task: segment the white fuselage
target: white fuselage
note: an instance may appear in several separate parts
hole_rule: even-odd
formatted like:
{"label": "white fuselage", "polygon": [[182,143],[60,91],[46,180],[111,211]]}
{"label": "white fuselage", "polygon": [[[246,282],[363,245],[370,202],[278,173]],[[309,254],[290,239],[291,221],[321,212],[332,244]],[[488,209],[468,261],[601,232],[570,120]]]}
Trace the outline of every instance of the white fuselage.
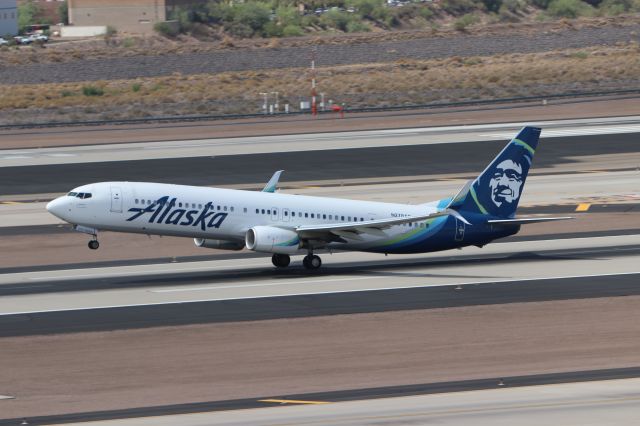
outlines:
{"label": "white fuselage", "polygon": [[[78,187],[68,194],[51,202],[47,207],[50,212],[68,222],[90,230],[124,232],[222,240],[243,242],[248,229],[257,226],[272,226],[287,229],[294,229],[303,225],[330,224],[426,215],[438,211],[436,203],[417,205],[409,205],[284,194],[154,183],[118,182],[103,182]],[[364,234],[356,238],[326,246],[344,250],[366,249],[381,240],[389,241],[430,225],[425,223],[408,223],[390,227],[380,235]],[[79,198],[77,194],[92,194]]]}

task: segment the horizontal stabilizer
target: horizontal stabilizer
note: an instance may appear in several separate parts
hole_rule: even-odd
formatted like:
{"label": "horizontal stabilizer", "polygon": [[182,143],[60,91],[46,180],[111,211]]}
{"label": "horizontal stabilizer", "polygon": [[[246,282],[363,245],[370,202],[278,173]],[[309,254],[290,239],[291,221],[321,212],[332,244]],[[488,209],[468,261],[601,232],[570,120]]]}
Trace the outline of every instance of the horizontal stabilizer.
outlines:
{"label": "horizontal stabilizer", "polygon": [[499,224],[508,225],[521,225],[533,223],[537,223],[554,221],[565,220],[573,219],[573,217],[533,217],[531,218],[522,218],[504,219],[488,220],[487,223],[501,225]]}

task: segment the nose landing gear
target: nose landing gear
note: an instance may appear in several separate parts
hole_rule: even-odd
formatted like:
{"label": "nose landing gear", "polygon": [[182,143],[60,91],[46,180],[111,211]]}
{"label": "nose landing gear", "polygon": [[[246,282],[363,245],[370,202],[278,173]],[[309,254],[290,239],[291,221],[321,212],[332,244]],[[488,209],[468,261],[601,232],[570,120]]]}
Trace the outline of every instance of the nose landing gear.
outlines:
{"label": "nose landing gear", "polygon": [[93,235],[94,239],[90,240],[88,243],[88,245],[89,249],[93,250],[97,250],[99,247],[99,243],[97,239],[97,236]]}

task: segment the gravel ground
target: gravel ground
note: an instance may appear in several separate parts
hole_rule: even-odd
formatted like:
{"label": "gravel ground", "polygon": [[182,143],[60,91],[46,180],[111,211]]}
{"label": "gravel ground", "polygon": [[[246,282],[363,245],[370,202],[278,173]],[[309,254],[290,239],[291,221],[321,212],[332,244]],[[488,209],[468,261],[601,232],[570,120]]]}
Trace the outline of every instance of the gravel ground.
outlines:
{"label": "gravel ground", "polygon": [[[317,65],[322,66],[391,62],[406,59],[434,59],[455,56],[481,56],[511,53],[532,53],[560,49],[580,48],[600,45],[607,46],[639,40],[640,22],[624,26],[610,25],[598,28],[567,29],[529,34],[510,33],[482,35],[461,35],[445,38],[431,37],[400,41],[355,44],[317,45]],[[81,60],[62,63],[7,66],[0,68],[0,81],[5,84],[26,84],[125,79],[171,75],[178,72],[184,75],[244,70],[272,69],[309,66],[311,51],[309,47],[284,47],[277,48],[251,49],[249,55],[246,49],[216,51],[178,55],[121,57],[95,60]]]}

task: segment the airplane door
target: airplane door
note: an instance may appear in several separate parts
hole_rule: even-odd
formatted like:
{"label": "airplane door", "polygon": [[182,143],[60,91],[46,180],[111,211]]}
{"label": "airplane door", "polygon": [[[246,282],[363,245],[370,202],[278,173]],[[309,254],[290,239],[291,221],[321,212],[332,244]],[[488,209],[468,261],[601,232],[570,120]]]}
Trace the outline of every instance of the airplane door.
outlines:
{"label": "airplane door", "polygon": [[464,238],[465,226],[464,222],[461,221],[456,218],[455,240],[456,241],[463,241]]}
{"label": "airplane door", "polygon": [[116,213],[122,213],[122,196],[121,189],[118,187],[111,187],[111,207],[110,211]]}
{"label": "airplane door", "polygon": [[278,208],[272,208],[272,220],[274,221],[278,221],[279,219],[279,213]]}

